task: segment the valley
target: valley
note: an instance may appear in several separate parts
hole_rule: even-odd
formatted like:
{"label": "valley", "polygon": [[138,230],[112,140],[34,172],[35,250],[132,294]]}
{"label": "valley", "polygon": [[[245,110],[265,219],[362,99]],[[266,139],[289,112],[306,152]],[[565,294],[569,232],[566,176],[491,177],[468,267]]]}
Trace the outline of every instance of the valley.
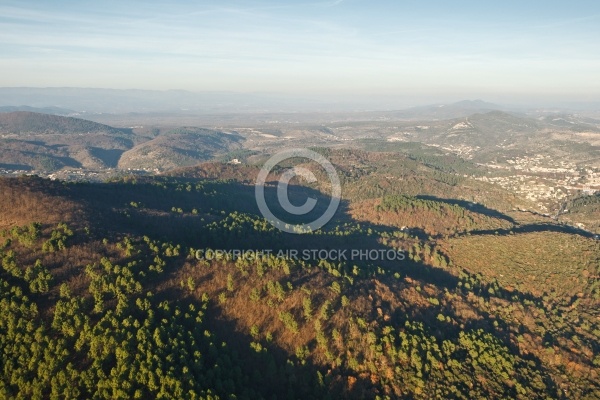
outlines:
{"label": "valley", "polygon": [[[595,398],[600,395],[600,313],[600,218],[598,126],[588,120],[557,127],[544,119],[495,111],[441,120],[397,120],[357,121],[365,116],[348,115],[346,121],[284,122],[225,123],[182,127],[168,124],[149,126],[130,121],[120,127],[68,117],[13,111],[0,115],[0,287],[0,341],[3,351],[1,397],[136,398],[173,397],[208,398]],[[342,196],[330,222],[308,234],[284,233],[283,226],[299,224],[326,209],[332,184],[318,161],[292,156],[266,174],[265,199],[278,223],[263,216],[256,199],[255,181],[270,156],[285,148],[307,147],[330,162],[339,178]],[[292,171],[304,171],[316,180],[292,178],[286,188],[291,205],[313,198],[318,206],[306,216],[286,217],[276,185]]]}
{"label": "valley", "polygon": [[[100,181],[129,174],[140,175],[158,174],[177,168],[214,160],[250,164],[260,163],[263,156],[282,148],[309,147],[343,148],[401,154],[431,167],[432,173],[452,175],[455,180],[476,180],[487,186],[504,189],[519,199],[511,207],[549,216],[597,233],[598,224],[579,220],[576,213],[570,214],[564,204],[578,197],[592,196],[600,191],[600,121],[587,117],[559,114],[555,117],[533,112],[529,114],[491,110],[494,105],[482,102],[464,102],[445,107],[444,117],[475,112],[469,116],[437,120],[413,120],[417,118],[439,116],[438,107],[424,108],[405,112],[339,114],[276,115],[218,115],[183,117],[168,114],[150,118],[157,126],[144,125],[138,115],[98,115],[101,124],[75,118],[18,111],[0,114],[0,173],[9,176],[34,174],[52,179]],[[202,128],[176,126],[180,120],[190,123],[211,123]],[[461,196],[461,200],[482,201],[481,198]],[[105,123],[119,122],[123,127],[115,128]],[[389,171],[392,177],[400,171]]]}

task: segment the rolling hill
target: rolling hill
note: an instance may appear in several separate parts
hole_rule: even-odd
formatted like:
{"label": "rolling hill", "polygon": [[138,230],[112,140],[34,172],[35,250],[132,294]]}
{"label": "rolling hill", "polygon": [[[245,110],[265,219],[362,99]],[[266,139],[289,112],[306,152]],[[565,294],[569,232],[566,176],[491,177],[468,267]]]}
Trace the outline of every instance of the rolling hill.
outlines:
{"label": "rolling hill", "polygon": [[167,169],[196,164],[241,147],[243,137],[202,128],[178,128],[164,131],[141,129],[137,130],[117,128],[82,119],[20,111],[0,114],[0,168],[18,170],[55,171],[64,168],[80,168],[92,170],[100,170],[110,168],[157,169]]}
{"label": "rolling hill", "polygon": [[118,129],[105,125],[82,119],[56,115],[44,114],[26,111],[15,111],[17,112],[0,113],[0,133],[21,135],[24,134],[34,135],[51,134],[91,134],[104,133],[118,135],[129,134],[131,130],[123,129]]}
{"label": "rolling hill", "polygon": [[153,139],[143,143],[122,154],[118,166],[123,169],[130,168],[138,169],[147,168],[171,169],[184,166],[191,166],[211,159],[217,155],[226,153],[234,149],[240,149],[244,139],[240,136],[235,134],[226,134],[222,132],[200,128],[179,128],[167,132]]}

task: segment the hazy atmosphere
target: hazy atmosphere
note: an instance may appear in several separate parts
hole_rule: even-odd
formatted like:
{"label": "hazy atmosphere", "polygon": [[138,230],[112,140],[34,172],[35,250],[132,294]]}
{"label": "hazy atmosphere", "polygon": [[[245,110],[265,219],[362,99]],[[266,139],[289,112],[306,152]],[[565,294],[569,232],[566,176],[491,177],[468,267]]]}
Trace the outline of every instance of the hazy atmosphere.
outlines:
{"label": "hazy atmosphere", "polygon": [[600,94],[600,4],[593,1],[502,2],[388,1],[370,2],[358,0],[276,2],[272,1],[171,2],[3,1],[0,5],[0,50],[2,54],[0,86],[74,87],[208,91],[265,92],[314,98],[345,99],[356,96],[385,106],[386,99],[398,106],[471,98],[513,102],[560,100],[595,101]]}
{"label": "hazy atmosphere", "polygon": [[237,399],[241,400],[432,399],[600,400],[600,1],[223,1],[0,1],[0,399]]}

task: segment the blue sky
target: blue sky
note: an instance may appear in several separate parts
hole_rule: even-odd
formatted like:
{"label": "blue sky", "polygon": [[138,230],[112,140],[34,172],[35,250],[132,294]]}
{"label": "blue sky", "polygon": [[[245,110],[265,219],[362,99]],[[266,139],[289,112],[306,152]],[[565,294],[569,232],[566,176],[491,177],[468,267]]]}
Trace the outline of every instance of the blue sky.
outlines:
{"label": "blue sky", "polygon": [[312,96],[414,96],[431,99],[484,97],[489,100],[514,97],[541,98],[551,96],[576,100],[600,100],[600,2],[594,1],[365,1],[361,0],[269,1],[66,1],[0,1],[0,86],[62,86],[155,89],[183,89],[195,91],[273,92]]}

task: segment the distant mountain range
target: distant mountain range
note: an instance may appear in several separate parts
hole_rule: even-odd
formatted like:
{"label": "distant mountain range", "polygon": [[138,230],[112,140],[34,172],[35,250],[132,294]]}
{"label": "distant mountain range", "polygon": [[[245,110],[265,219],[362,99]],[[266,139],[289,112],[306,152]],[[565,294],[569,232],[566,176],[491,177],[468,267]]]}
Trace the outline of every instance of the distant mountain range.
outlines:
{"label": "distant mountain range", "polygon": [[34,107],[23,105],[20,106],[0,106],[0,113],[12,112],[19,111],[24,111],[40,113],[67,116],[78,114],[75,110],[68,109],[57,107]]}
{"label": "distant mountain range", "polygon": [[343,98],[336,98],[332,96],[298,96],[270,93],[208,92],[194,92],[183,90],[157,90],[78,88],[69,87],[59,88],[3,87],[0,91],[0,111],[31,111],[62,115],[107,113],[116,114],[139,113],[169,113],[202,115],[217,114],[324,113],[356,113],[368,116],[381,114],[380,110],[386,110],[384,116],[405,119],[442,119],[466,116],[474,113],[495,110],[518,112],[554,113],[577,110],[596,111],[600,110],[600,102],[588,102],[557,104],[550,107],[536,106],[506,106],[490,103],[480,100],[469,100],[421,106],[404,109],[400,104],[409,104],[411,98],[403,98],[399,95],[393,98],[370,96],[347,96]]}
{"label": "distant mountain range", "polygon": [[15,103],[37,108],[44,108],[73,109],[80,113],[92,114],[97,113],[108,113],[121,114],[135,112],[149,113],[155,112],[190,113],[229,113],[236,112],[247,113],[274,112],[319,109],[324,103],[310,99],[306,99],[274,94],[219,92],[204,92],[198,93],[182,90],[170,90],[164,91],[131,89],[127,90],[87,88],[0,88],[0,106],[14,107]]}
{"label": "distant mountain range", "polygon": [[485,113],[491,111],[516,111],[516,109],[512,109],[499,105],[481,100],[465,100],[454,103],[446,104],[439,104],[415,107],[390,113],[390,115],[399,118],[418,120],[419,119],[427,120],[438,119],[446,119],[469,116],[475,113]]}

